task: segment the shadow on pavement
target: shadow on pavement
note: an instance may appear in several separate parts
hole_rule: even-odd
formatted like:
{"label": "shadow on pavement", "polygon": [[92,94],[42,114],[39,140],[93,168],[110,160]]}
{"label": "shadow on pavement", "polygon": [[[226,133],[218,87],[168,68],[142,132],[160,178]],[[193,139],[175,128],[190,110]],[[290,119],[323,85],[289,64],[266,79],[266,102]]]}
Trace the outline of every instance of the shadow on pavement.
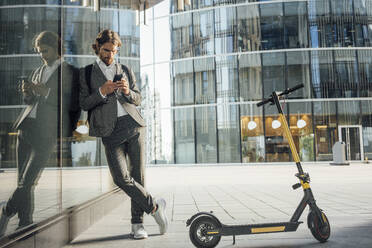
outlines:
{"label": "shadow on pavement", "polygon": [[[134,240],[130,234],[124,234],[122,235],[118,235],[106,237],[100,237],[92,239],[88,239],[76,241],[72,241],[69,245],[73,246],[73,245],[92,244],[96,244],[100,242],[104,242],[122,240],[131,240],[136,241],[138,240]],[[160,236],[160,234],[148,234],[149,238],[152,237],[156,236]]]}

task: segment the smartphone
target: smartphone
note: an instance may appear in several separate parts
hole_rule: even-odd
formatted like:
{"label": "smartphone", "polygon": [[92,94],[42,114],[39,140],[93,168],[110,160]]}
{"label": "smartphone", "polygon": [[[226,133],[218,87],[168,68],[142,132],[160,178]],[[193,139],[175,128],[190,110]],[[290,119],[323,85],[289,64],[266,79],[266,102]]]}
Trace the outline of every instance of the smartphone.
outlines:
{"label": "smartphone", "polygon": [[123,75],[121,74],[116,74],[113,79],[113,82],[121,81]]}

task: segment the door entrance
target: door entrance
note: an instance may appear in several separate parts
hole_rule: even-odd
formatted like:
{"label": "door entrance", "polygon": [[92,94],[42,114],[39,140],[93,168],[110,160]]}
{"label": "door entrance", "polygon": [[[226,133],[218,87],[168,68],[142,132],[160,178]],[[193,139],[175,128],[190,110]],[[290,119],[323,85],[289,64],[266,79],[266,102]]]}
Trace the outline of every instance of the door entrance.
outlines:
{"label": "door entrance", "polygon": [[338,127],[339,135],[339,141],[341,141],[345,142],[346,151],[346,160],[359,160],[357,161],[363,160],[364,155],[363,148],[363,143],[361,133],[362,135],[362,126],[360,125],[349,125],[347,126],[340,126]]}

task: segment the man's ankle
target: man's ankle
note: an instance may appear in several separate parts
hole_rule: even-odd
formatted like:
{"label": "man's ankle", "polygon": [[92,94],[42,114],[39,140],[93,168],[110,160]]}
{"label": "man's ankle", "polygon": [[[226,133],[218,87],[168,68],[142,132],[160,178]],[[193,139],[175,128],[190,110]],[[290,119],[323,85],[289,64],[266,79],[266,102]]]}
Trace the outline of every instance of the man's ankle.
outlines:
{"label": "man's ankle", "polygon": [[158,207],[157,203],[151,213],[152,214],[153,214],[157,211]]}

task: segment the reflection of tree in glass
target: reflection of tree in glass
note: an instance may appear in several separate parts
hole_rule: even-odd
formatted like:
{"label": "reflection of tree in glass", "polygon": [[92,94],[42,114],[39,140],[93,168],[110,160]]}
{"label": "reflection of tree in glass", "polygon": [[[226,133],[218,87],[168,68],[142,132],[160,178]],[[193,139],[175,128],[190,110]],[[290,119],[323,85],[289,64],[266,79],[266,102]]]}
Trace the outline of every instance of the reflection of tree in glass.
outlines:
{"label": "reflection of tree in glass", "polygon": [[76,163],[76,166],[92,166],[91,156],[91,152],[85,152],[87,153],[82,153],[82,155],[81,155]]}
{"label": "reflection of tree in glass", "polygon": [[308,135],[300,137],[300,151],[299,153],[301,161],[309,161],[313,160],[314,148],[313,144],[314,140],[313,136],[311,135]]}

